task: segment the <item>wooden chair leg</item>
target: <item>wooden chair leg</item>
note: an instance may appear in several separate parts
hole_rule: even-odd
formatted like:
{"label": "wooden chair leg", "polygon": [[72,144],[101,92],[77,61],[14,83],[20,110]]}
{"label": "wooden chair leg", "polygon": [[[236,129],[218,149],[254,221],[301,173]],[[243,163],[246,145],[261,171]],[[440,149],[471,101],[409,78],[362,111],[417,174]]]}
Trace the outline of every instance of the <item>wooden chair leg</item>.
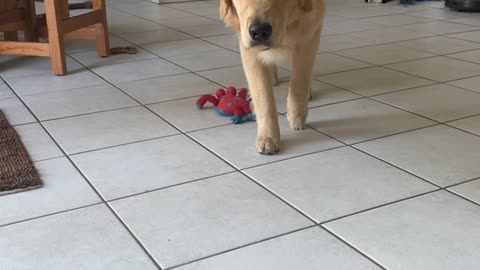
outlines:
{"label": "wooden chair leg", "polygon": [[52,69],[54,74],[58,75],[62,75],[66,74],[67,70],[66,64],[64,42],[63,38],[62,21],[63,14],[62,7],[62,1],[54,0],[44,0],[47,20],[48,34],[48,38],[50,49],[50,55],[52,63]]}
{"label": "wooden chair leg", "polygon": [[95,26],[96,28],[96,36],[97,52],[99,56],[103,57],[107,57],[110,53],[109,36],[107,20],[106,11],[106,7],[105,0],[93,0],[93,9],[96,10],[101,10],[102,12],[102,18],[101,23],[100,23]]}

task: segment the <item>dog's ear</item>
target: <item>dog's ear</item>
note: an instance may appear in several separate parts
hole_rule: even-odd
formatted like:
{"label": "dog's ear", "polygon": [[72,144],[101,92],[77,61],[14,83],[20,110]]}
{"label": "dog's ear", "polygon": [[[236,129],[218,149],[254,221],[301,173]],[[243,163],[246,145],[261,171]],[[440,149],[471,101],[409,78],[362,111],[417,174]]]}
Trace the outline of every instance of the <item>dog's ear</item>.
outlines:
{"label": "dog's ear", "polygon": [[220,13],[220,18],[224,21],[226,25],[232,28],[237,31],[241,30],[240,29],[240,26],[239,21],[235,7],[232,0],[220,0],[220,7],[219,11]]}
{"label": "dog's ear", "polygon": [[232,13],[232,9],[234,8],[232,0],[220,0],[220,8],[219,10],[220,14],[220,18],[223,19],[228,16],[231,11]]}
{"label": "dog's ear", "polygon": [[298,0],[299,2],[299,4],[302,10],[306,12],[311,12],[313,9],[313,0]]}

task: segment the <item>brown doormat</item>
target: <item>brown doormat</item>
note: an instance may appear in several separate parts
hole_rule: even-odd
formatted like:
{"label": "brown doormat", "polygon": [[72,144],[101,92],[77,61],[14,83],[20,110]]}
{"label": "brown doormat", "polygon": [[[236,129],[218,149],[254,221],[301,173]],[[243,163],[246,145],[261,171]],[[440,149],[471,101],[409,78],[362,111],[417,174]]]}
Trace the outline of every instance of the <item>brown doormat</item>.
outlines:
{"label": "brown doormat", "polygon": [[15,130],[8,122],[3,112],[0,109],[0,195],[14,193],[37,188],[42,186],[42,182],[27,151]]}

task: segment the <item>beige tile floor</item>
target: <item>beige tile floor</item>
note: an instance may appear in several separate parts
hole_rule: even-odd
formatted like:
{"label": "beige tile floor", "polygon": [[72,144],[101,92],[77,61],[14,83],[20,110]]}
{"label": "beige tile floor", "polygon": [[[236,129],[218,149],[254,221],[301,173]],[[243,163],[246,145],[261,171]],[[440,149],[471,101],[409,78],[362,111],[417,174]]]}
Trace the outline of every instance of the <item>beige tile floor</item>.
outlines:
{"label": "beige tile floor", "polygon": [[0,197],[0,269],[76,269],[283,270],[453,270],[479,270],[480,248],[480,14],[455,12],[442,8],[441,2],[424,2],[404,8],[395,2],[383,5],[365,4],[363,0],[329,0],[322,44],[317,57],[308,129],[297,133],[289,129],[285,116],[289,64],[285,63],[280,71],[281,83],[276,89],[282,136],[282,153],[265,158],[254,151],[255,123],[232,125],[209,109],[198,111],[193,103],[198,96],[232,84],[241,87],[246,85],[233,33],[218,20],[218,0],[213,0],[156,5],[146,0],[107,0],[112,46],[132,45],[139,49],[138,55],[119,55],[103,59],[97,57],[92,42],[67,42],[70,75],[62,77],[51,76],[49,59],[0,56],[0,106],[23,139],[45,183],[45,187],[34,191]]}

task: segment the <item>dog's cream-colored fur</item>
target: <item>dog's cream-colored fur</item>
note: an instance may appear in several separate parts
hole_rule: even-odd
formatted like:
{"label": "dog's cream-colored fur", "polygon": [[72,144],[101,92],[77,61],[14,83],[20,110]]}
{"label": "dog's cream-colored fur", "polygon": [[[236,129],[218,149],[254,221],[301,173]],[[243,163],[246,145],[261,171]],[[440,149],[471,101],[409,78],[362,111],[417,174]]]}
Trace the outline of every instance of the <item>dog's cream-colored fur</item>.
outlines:
{"label": "dog's cream-colored fur", "polygon": [[[257,122],[257,136],[256,147],[258,152],[264,154],[273,154],[280,150],[280,132],[274,96],[273,87],[278,82],[276,64],[280,61],[292,57],[292,70],[289,93],[287,103],[287,117],[291,127],[296,130],[304,129],[308,112],[308,103],[311,93],[312,70],[319,45],[320,37],[325,11],[325,5],[324,0],[221,0],[220,7],[220,15],[226,24],[238,33],[242,60],[255,110]],[[252,22],[260,20],[270,22],[273,28],[269,47],[261,46],[251,46],[251,39],[248,30]]]}

